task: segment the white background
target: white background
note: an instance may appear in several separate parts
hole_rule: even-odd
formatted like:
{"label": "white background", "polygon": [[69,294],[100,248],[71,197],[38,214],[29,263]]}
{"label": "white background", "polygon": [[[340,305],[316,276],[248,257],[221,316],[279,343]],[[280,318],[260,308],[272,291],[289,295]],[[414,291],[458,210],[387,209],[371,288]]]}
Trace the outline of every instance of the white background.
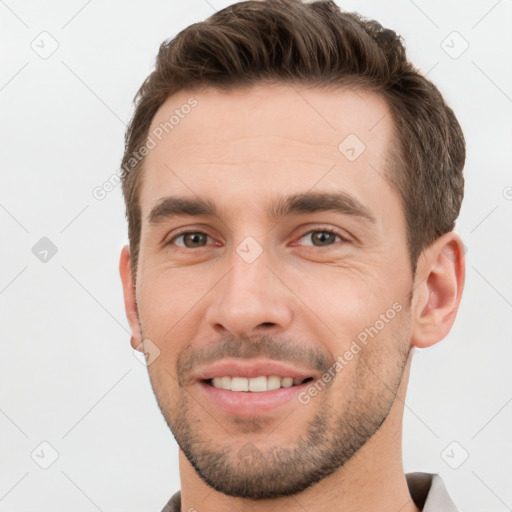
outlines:
{"label": "white background", "polygon": [[[134,2],[83,0],[43,2],[7,0],[0,2],[0,41],[1,171],[0,194],[1,243],[0,288],[2,355],[0,359],[0,511],[158,511],[179,486],[176,444],[157,407],[145,368],[131,351],[118,270],[119,253],[127,235],[120,185],[100,202],[91,192],[117,172],[123,149],[123,137],[134,94],[151,69],[160,43],[194,22],[200,21],[230,3],[216,0]],[[457,321],[450,335],[436,347],[415,352],[404,418],[404,462],[406,471],[440,472],[459,511],[504,511],[512,508],[512,384],[510,374],[512,350],[512,250],[511,97],[512,1],[483,0],[476,2],[401,0],[383,2],[354,0],[340,3],[345,10],[355,10],[399,32],[405,39],[411,59],[437,84],[460,119],[467,140],[466,195],[457,228],[467,247],[467,283]],[[59,251],[44,264],[33,254],[32,247],[43,237],[49,238]],[[57,40],[59,48],[45,60],[30,45],[48,48]],[[48,442],[58,453],[58,459],[46,470],[35,463],[51,462],[51,449],[40,442]],[[463,49],[466,40],[470,47],[457,58],[451,58]],[[451,469],[462,461],[466,451],[470,457],[457,469]]]}

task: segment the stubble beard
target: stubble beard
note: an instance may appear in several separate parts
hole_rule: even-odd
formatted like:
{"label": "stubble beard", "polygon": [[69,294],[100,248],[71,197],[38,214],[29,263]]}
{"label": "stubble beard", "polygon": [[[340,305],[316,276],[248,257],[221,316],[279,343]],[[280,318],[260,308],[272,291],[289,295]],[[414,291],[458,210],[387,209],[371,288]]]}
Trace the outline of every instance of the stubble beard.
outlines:
{"label": "stubble beard", "polygon": [[[172,407],[166,399],[166,390],[159,390],[158,379],[150,379],[161,411],[180,448],[201,479],[215,490],[230,496],[256,500],[274,499],[299,493],[333,473],[346,464],[375,434],[387,418],[395,400],[411,350],[406,334],[407,322],[403,322],[391,335],[395,342],[393,357],[385,356],[382,350],[363,348],[351,381],[344,384],[344,389],[336,391],[351,397],[340,411],[336,409],[332,396],[315,397],[308,405],[297,405],[297,407],[317,407],[317,411],[304,427],[305,432],[290,446],[271,445],[272,433],[268,435],[269,442],[259,446],[243,439],[239,434],[265,431],[268,427],[263,417],[240,418],[230,424],[230,429],[238,424],[238,438],[232,437],[221,443],[214,442],[208,435],[208,423],[198,418],[190,407],[197,403],[185,389],[180,388],[180,396]],[[387,369],[382,365],[385,360],[389,360]],[[369,343],[383,343],[378,338]],[[329,393],[336,392],[334,385]],[[219,429],[214,419],[209,419]],[[289,418],[293,422],[293,411]]]}

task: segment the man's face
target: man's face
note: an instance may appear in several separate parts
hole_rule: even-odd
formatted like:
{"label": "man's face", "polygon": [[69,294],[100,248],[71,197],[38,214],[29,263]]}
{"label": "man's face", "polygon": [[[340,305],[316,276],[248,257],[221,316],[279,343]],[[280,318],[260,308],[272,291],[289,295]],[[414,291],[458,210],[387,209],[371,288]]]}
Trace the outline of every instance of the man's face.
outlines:
{"label": "man's face", "polygon": [[[225,494],[258,499],[297,493],[343,466],[376,433],[392,406],[408,356],[412,329],[409,302],[412,278],[406,243],[405,219],[398,194],[391,187],[385,177],[393,127],[386,103],[376,95],[348,90],[329,91],[279,85],[224,93],[213,89],[196,93],[181,92],[169,98],[156,114],[150,134],[176,112],[187,111],[166,135],[147,156],[141,194],[142,232],[136,288],[140,326],[149,352],[160,353],[147,368],[159,406],[181,449],[205,482]],[[205,202],[215,213],[177,201],[161,206],[167,197]],[[224,390],[211,385],[215,376],[215,384],[256,391]],[[193,109],[180,109],[192,97],[198,101]],[[275,377],[294,378],[295,386]]]}

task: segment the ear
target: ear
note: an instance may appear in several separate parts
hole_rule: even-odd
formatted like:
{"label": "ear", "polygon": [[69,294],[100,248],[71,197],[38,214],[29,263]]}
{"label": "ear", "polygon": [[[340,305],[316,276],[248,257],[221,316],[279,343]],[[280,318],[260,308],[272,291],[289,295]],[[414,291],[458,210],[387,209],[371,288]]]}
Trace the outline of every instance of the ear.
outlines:
{"label": "ear", "polygon": [[419,259],[415,278],[412,308],[414,325],[411,343],[414,347],[423,348],[431,346],[440,341],[449,333],[454,322],[461,299],[465,278],[465,247],[460,237],[452,231],[440,237],[422,253]]}
{"label": "ear", "polygon": [[127,318],[132,332],[131,341],[132,348],[143,352],[142,341],[142,337],[136,300],[136,289],[131,272],[131,261],[129,247],[125,245],[122,249],[120,259],[119,269],[123,287],[124,301]]}

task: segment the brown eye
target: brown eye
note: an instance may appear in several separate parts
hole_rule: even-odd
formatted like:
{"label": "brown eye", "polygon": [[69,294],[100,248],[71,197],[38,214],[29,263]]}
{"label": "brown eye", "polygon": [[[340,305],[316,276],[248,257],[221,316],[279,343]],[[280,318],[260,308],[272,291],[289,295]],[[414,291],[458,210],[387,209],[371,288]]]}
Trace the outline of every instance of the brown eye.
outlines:
{"label": "brown eye", "polygon": [[[192,249],[195,248],[203,247],[207,244],[208,236],[206,233],[200,232],[184,232],[171,239],[169,243],[172,243],[181,247],[190,248]],[[181,243],[175,243],[180,239]]]}

